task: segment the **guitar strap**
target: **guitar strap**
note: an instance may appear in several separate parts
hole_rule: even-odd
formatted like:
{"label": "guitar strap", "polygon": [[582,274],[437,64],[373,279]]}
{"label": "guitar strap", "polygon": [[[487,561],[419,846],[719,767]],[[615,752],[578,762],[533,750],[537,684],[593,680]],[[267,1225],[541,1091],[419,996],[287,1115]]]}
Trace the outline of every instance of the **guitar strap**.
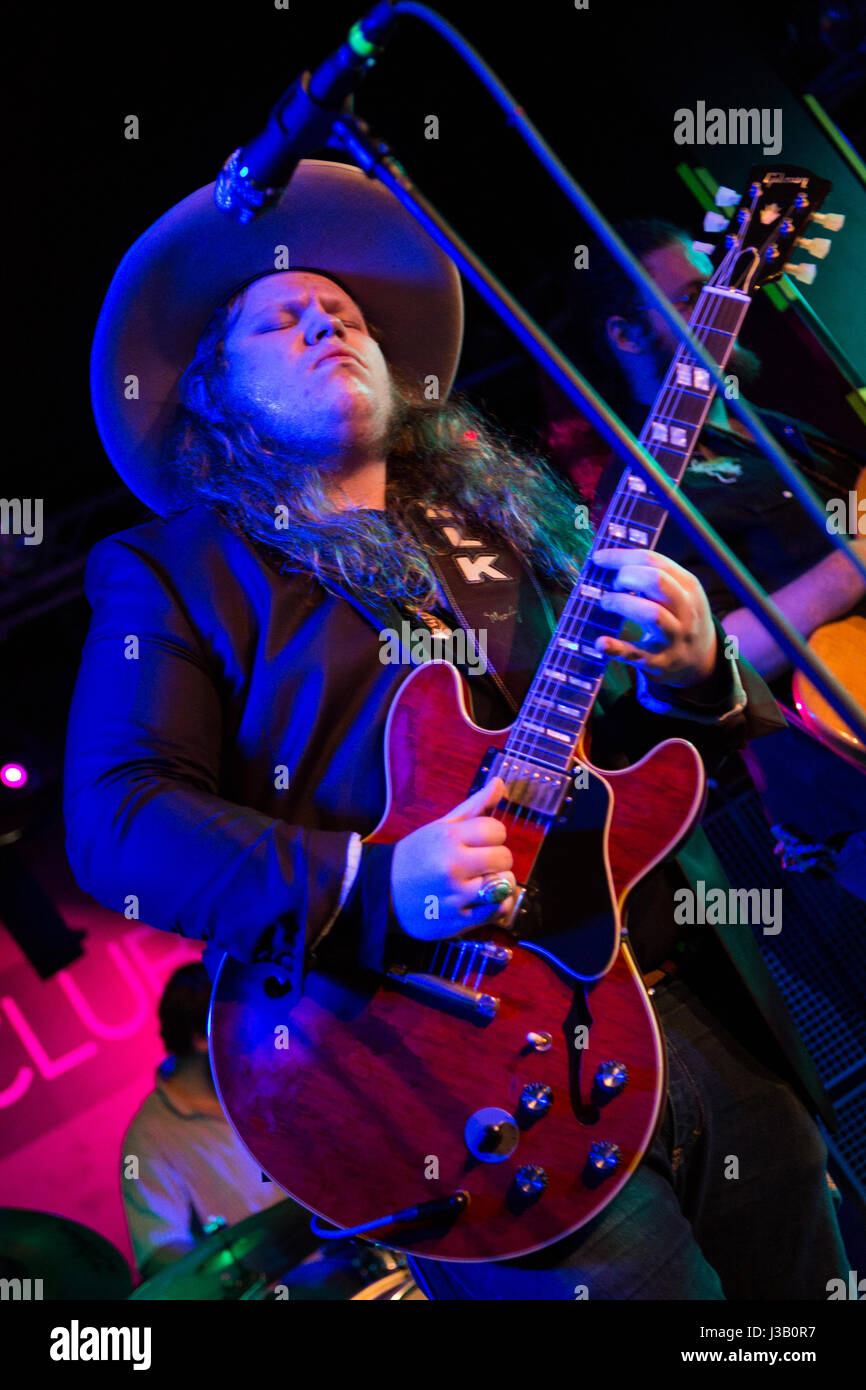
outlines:
{"label": "guitar strap", "polygon": [[[484,652],[487,672],[515,714],[519,711],[557,623],[550,601],[514,546],[502,539],[493,540],[478,522],[467,523],[450,509],[417,502],[408,519],[412,532],[426,550],[452,613],[477,648]],[[436,620],[432,614],[420,612],[417,616],[432,628]]]}

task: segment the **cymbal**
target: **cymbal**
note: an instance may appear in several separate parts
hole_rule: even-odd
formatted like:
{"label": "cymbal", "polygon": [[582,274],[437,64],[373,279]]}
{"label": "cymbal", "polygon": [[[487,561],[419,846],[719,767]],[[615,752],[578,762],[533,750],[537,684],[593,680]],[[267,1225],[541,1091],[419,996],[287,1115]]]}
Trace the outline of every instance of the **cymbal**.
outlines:
{"label": "cymbal", "polygon": [[[42,1280],[41,1296],[43,1300],[108,1300],[127,1299],[132,1288],[132,1276],[128,1265],[122,1254],[103,1236],[76,1221],[47,1212],[6,1207],[0,1209],[0,1278]],[[32,1286],[29,1294],[34,1301],[38,1295]]]}
{"label": "cymbal", "polygon": [[249,1298],[259,1283],[277,1278],[317,1249],[321,1240],[310,1231],[310,1213],[290,1198],[249,1216],[231,1227],[221,1227],[210,1235],[195,1249],[137,1287],[129,1297],[136,1300],[190,1300],[213,1301]]}
{"label": "cymbal", "polygon": [[352,1301],[427,1301],[427,1297],[415,1282],[413,1276],[405,1269],[399,1269],[363,1288],[352,1296]]}

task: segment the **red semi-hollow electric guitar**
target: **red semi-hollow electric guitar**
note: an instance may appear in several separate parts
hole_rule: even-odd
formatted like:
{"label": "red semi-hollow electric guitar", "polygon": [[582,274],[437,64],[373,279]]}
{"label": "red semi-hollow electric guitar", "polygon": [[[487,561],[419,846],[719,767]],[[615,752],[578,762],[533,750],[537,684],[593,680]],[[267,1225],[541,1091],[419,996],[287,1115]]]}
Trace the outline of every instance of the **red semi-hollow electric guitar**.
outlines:
{"label": "red semi-hollow electric guitar", "polygon": [[[588,761],[587,723],[606,665],[594,642],[622,622],[597,602],[611,581],[590,553],[514,725],[497,733],[480,729],[470,718],[467,684],[451,665],[439,661],[421,666],[404,682],[390,712],[386,731],[387,807],[370,840],[390,843],[448,812],[474,787],[500,774],[508,795],[494,812],[505,824],[520,893],[510,924],[435,943],[401,940],[382,975],[338,977],[309,973],[302,999],[293,998],[278,965],[243,966],[224,956],[214,988],[210,1024],[211,1061],[224,1110],[248,1150],[269,1176],[298,1201],[343,1230],[395,1216],[371,1234],[389,1246],[440,1259],[485,1260],[521,1255],[561,1239],[595,1216],[627,1182],[652,1139],[666,1090],[663,1034],[620,925],[628,890],[685,838],[703,807],[704,773],[698,753],[683,739],[667,739],[632,768],[601,772]],[[753,169],[724,252],[692,315],[691,328],[724,367],[756,286],[782,273],[792,246],[830,187],[803,169]],[[682,478],[714,395],[713,380],[681,346],[640,439],[674,481]],[[666,515],[661,503],[637,472],[626,468],[594,543],[645,550],[655,546]]]}

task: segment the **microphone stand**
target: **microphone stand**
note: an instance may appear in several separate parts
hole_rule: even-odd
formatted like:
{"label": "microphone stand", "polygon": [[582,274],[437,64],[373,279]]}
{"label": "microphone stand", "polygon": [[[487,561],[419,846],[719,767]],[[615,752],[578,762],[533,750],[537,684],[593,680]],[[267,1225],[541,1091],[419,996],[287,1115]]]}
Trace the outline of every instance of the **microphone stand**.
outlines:
{"label": "microphone stand", "polygon": [[[587,416],[618,454],[644,477],[738,598],[761,620],[794,666],[804,671],[839,716],[866,742],[866,715],[809,646],[689,501],[676,489],[659,465],[554,343],[416,187],[383,140],[371,134],[368,125],[352,113],[336,113],[333,124],[333,136],[367,175],[380,180],[442,249],[577,408]],[[712,363],[715,378],[718,374],[717,364]]]}

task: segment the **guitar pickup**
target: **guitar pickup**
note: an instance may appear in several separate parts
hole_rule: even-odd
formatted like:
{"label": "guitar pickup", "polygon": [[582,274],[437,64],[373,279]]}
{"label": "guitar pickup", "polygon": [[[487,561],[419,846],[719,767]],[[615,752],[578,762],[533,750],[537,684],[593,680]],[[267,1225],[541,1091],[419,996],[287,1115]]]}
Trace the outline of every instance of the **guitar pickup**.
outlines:
{"label": "guitar pickup", "polygon": [[510,803],[552,818],[558,814],[564,796],[569,786],[569,775],[543,767],[529,759],[512,755],[503,750],[496,750],[485,758],[482,770],[484,783],[494,776],[500,776],[506,784],[506,797]]}
{"label": "guitar pickup", "polygon": [[405,965],[398,964],[387,968],[387,977],[392,982],[416,991],[435,1003],[459,1008],[461,1012],[465,1012],[486,1018],[493,1018],[500,1007],[500,998],[430,973],[410,971]]}

